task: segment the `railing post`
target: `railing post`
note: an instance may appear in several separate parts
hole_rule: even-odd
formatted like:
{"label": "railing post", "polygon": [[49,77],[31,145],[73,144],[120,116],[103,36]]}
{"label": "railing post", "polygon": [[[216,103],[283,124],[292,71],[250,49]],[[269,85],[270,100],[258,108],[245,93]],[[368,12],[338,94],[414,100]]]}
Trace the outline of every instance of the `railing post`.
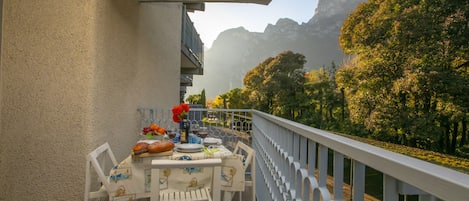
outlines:
{"label": "railing post", "polygon": [[334,151],[334,162],[333,167],[334,173],[333,171],[334,183],[334,200],[343,200],[343,188],[344,168],[344,157],[341,153]]}
{"label": "railing post", "polygon": [[353,201],[360,201],[364,200],[365,188],[365,165],[357,161],[353,160],[353,188],[352,186],[353,190],[352,191]]}
{"label": "railing post", "polygon": [[322,145],[319,145],[318,161],[319,175],[319,182],[318,180],[319,187],[326,187],[327,183],[327,175],[328,157],[328,148]]}
{"label": "railing post", "polygon": [[397,180],[389,175],[383,174],[383,195],[383,201],[395,201],[399,200],[399,196],[397,190]]}

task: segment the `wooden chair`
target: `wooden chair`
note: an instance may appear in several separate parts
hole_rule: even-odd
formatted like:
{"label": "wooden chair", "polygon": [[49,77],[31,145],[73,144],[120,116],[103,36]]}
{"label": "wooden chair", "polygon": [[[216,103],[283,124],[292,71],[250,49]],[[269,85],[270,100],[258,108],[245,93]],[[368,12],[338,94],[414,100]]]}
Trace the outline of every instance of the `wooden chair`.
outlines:
{"label": "wooden chair", "polygon": [[[221,199],[220,184],[221,166],[222,162],[221,159],[213,159],[191,160],[167,160],[157,159],[152,161],[151,180],[151,201],[181,200],[202,201],[220,201]],[[160,170],[170,168],[193,168],[195,167],[213,167],[212,182],[212,187],[210,188],[208,187],[187,192],[160,192]]]}
{"label": "wooden chair", "polygon": [[[242,142],[238,141],[233,152],[235,154],[240,154],[244,156],[244,162],[245,182],[245,186],[250,188],[252,196],[251,200],[254,201],[256,200],[255,189],[255,150],[250,147]],[[240,200],[242,200],[242,192],[240,192],[239,199]]]}
{"label": "wooden chair", "polygon": [[[111,168],[117,165],[117,161],[108,143],[107,142],[102,145],[87,155],[86,170],[86,179],[84,196],[84,200],[87,201],[90,199],[107,197],[111,197],[109,194],[109,189],[110,189],[108,181],[106,176],[101,165],[98,160],[98,157],[101,157],[103,153],[107,153],[107,160],[109,160],[113,163]],[[93,167],[99,178],[99,182],[102,184],[101,188],[97,191],[90,192],[91,184],[91,166]]]}

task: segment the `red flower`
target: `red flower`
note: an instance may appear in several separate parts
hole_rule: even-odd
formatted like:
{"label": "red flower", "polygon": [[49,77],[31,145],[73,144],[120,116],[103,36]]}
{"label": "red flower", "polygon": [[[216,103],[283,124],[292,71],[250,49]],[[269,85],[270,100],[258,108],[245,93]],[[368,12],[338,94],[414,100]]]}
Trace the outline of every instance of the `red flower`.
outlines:
{"label": "red flower", "polygon": [[183,103],[180,105],[184,112],[189,112],[189,108],[190,109],[188,104]]}
{"label": "red flower", "polygon": [[179,105],[177,105],[172,108],[173,117],[173,121],[177,123],[178,123],[185,118],[190,109],[188,104],[182,103]]}

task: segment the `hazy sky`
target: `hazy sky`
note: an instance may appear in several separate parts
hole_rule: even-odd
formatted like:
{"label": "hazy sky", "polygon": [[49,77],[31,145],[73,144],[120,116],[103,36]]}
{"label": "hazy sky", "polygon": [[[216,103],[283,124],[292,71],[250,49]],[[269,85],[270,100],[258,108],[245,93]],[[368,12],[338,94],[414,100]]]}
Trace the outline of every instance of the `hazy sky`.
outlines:
{"label": "hazy sky", "polygon": [[228,29],[235,28],[242,26],[252,32],[263,32],[268,24],[275,24],[279,18],[289,18],[296,21],[300,24],[309,21],[312,17],[317,6],[318,0],[272,0],[270,4],[266,6],[265,5],[238,3],[205,3],[205,12],[197,11],[189,14],[192,21],[206,47],[210,48],[219,33]]}

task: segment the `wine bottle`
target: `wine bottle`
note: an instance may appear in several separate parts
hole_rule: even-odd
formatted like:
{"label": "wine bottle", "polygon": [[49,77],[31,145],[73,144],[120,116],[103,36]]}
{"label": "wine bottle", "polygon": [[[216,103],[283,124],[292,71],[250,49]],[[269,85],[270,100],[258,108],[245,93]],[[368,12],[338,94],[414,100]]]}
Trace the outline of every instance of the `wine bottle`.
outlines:
{"label": "wine bottle", "polygon": [[190,125],[188,120],[184,119],[180,122],[180,143],[188,143],[189,133]]}

